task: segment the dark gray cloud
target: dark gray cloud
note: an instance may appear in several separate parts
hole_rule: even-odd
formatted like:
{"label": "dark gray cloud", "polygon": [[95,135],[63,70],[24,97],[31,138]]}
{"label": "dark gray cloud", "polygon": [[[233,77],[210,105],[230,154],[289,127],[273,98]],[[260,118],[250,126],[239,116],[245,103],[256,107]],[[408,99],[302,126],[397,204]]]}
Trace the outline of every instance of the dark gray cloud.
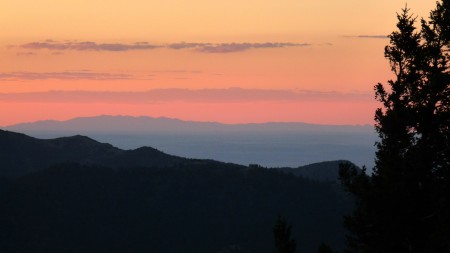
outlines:
{"label": "dark gray cloud", "polygon": [[0,73],[0,80],[3,81],[31,80],[46,80],[50,79],[67,80],[122,80],[135,79],[132,75],[124,74],[118,74],[106,73],[83,71],[65,71],[61,72],[16,72]]}
{"label": "dark gray cloud", "polygon": [[154,49],[162,46],[154,45],[150,44],[146,42],[137,42],[133,44],[111,43],[99,43],[87,41],[83,42],[57,42],[49,40],[43,42],[33,42],[21,45],[21,48],[37,50],[42,49],[62,51],[64,50],[87,51],[120,51],[141,50],[145,50]]}
{"label": "dark gray cloud", "polygon": [[372,93],[360,93],[356,92],[352,93],[325,92],[311,91],[274,90],[231,88],[227,89],[201,89],[197,90],[183,89],[158,89],[141,92],[108,92],[86,91],[51,91],[47,92],[0,94],[0,101],[31,102],[49,103],[54,102],[62,103],[67,102],[87,103],[94,102],[121,104],[143,104],[167,102],[180,101],[206,103],[252,102],[265,101],[290,101],[294,102],[309,101],[319,102],[323,101],[346,102],[350,101],[355,102],[369,102],[373,101],[373,97]]}
{"label": "dark gray cloud", "polygon": [[303,43],[283,43],[277,42],[255,43],[190,43],[184,42],[156,45],[158,44],[151,44],[147,42],[137,42],[133,44],[113,43],[99,43],[87,41],[84,42],[70,41],[59,42],[51,40],[47,40],[42,42],[33,42],[20,45],[20,48],[30,50],[39,50],[43,49],[61,52],[62,51],[70,50],[75,51],[111,51],[115,52],[137,50],[149,50],[159,48],[164,48],[176,50],[187,49],[192,49],[198,52],[207,53],[229,53],[245,51],[250,49],[265,48],[301,47],[311,46],[313,44]]}

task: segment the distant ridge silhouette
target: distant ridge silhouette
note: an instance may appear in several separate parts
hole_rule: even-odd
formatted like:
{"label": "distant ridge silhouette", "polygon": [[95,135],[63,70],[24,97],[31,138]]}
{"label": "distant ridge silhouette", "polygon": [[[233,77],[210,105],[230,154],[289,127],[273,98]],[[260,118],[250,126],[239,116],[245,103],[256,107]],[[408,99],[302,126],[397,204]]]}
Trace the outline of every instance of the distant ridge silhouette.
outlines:
{"label": "distant ridge silhouette", "polygon": [[169,131],[198,132],[225,131],[316,131],[355,132],[373,132],[372,126],[366,125],[333,125],[313,124],[298,122],[275,122],[259,123],[237,124],[228,124],[213,122],[188,121],[177,119],[162,117],[157,118],[146,116],[120,116],[102,115],[93,117],[80,117],[62,121],[49,120],[25,123],[17,124],[5,127],[3,129],[14,131],[24,132],[25,131],[46,131],[50,132],[58,131],[65,132],[69,131],[88,132],[142,132],[161,131],[165,132]]}
{"label": "distant ridge silhouette", "polygon": [[188,159],[178,157],[165,154],[153,148],[145,147],[133,150],[123,150],[115,147],[110,144],[98,142],[88,137],[79,135],[52,139],[38,139],[22,134],[8,131],[0,130],[0,169],[0,177],[16,178],[24,175],[28,173],[44,169],[52,165],[62,163],[78,163],[87,165],[91,164],[107,166],[114,168],[127,167],[166,166],[188,161]]}
{"label": "distant ridge silhouette", "polygon": [[[245,168],[246,166],[220,162],[207,159],[191,159],[170,155],[151,147],[142,147],[131,150],[123,150],[106,143],[101,143],[86,136],[79,135],[50,139],[40,139],[28,136],[24,134],[10,131],[0,130],[0,177],[13,178],[17,178],[27,174],[45,169],[53,165],[65,163],[75,163],[83,165],[98,165],[113,168],[148,167],[172,168],[181,165],[209,165],[213,166],[221,164],[232,167],[241,168]],[[291,173],[295,175],[320,181],[335,181],[337,178],[337,171],[339,163],[348,161],[329,161],[296,168],[279,168],[280,171]]]}

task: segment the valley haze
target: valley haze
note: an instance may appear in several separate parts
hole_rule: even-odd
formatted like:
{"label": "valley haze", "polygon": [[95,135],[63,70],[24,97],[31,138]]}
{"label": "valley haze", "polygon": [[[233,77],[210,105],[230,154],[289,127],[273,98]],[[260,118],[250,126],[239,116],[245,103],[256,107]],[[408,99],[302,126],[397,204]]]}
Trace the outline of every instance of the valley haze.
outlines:
{"label": "valley haze", "polygon": [[50,120],[25,123],[3,127],[7,130],[21,132],[37,138],[53,138],[79,134],[86,135],[100,142],[106,142],[123,149],[133,149],[143,146],[150,146],[174,155],[193,158],[211,159],[245,165],[252,164],[257,164],[268,167],[296,167],[328,160],[349,160],[359,166],[367,166],[370,170],[374,165],[375,142],[379,139],[371,125],[322,125],[293,122],[277,122],[246,124],[225,124],[213,122],[204,122],[186,121],[168,118],[163,118],[101,115],[96,117],[82,117],[64,121],[56,121]]}

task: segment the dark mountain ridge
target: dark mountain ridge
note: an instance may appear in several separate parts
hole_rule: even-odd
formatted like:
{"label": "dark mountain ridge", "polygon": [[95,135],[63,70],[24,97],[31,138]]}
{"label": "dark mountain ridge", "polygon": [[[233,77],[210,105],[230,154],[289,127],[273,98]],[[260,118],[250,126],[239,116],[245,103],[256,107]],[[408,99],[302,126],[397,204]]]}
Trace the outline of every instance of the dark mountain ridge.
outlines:
{"label": "dark mountain ridge", "polygon": [[188,159],[168,155],[150,147],[143,147],[133,150],[123,150],[106,143],[100,143],[88,137],[79,135],[52,139],[38,139],[22,134],[8,131],[0,130],[0,177],[15,178],[22,176],[28,173],[48,168],[49,166],[60,163],[76,163],[88,165],[100,165],[113,168],[126,167],[143,167],[176,165],[176,164],[189,161]]}
{"label": "dark mountain ridge", "polygon": [[210,160],[189,159],[168,155],[153,148],[143,147],[132,150],[123,150],[81,135],[43,140],[8,131],[0,131],[0,215],[0,252],[12,253],[39,252],[59,253],[92,252],[128,252],[132,253],[149,252],[162,253],[191,252],[206,253],[217,252],[268,253],[273,252],[272,229],[278,214],[285,216],[293,226],[293,236],[297,239],[300,252],[315,252],[323,241],[337,250],[344,249],[344,231],[341,217],[352,209],[352,201],[338,190],[336,182],[330,183],[327,176],[336,172],[339,162],[326,163],[325,176],[314,175],[308,179],[302,168],[267,169],[256,165],[244,166]]}
{"label": "dark mountain ridge", "polygon": [[[338,183],[339,173],[338,169],[340,164],[345,163],[352,163],[345,160],[337,160],[335,161],[326,161],[307,165],[296,168],[277,168],[281,171],[287,173],[291,173],[296,176],[316,180],[321,182],[325,182]],[[357,166],[353,164],[353,166]]]}
{"label": "dark mountain ridge", "polygon": [[[205,159],[189,159],[166,154],[156,149],[149,147],[142,147],[131,150],[123,150],[106,143],[101,143],[88,137],[80,135],[50,139],[40,139],[28,136],[24,134],[8,131],[0,130],[0,177],[13,178],[17,178],[29,173],[45,169],[52,165],[64,163],[77,163],[83,165],[98,165],[113,168],[140,167],[175,167],[182,164],[212,164],[221,162]],[[278,170],[298,176],[320,181],[336,181],[338,177],[338,167],[340,163],[349,161],[341,160],[317,163],[296,168],[277,168]],[[232,165],[243,168],[246,166],[236,165]]]}

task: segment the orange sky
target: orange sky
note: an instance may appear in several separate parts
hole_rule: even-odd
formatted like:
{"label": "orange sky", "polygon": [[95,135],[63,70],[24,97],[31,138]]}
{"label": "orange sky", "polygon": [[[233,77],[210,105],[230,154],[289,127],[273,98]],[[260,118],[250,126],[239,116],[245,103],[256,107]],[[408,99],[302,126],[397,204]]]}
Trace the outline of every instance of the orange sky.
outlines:
{"label": "orange sky", "polygon": [[[385,81],[391,77],[388,63],[383,57],[383,48],[389,41],[382,37],[395,29],[395,14],[406,2],[395,0],[364,1],[348,0],[336,1],[314,0],[241,1],[179,0],[120,0],[112,1],[94,0],[42,1],[20,0],[1,0],[0,28],[2,32],[0,43],[0,126],[36,120],[55,119],[63,120],[79,116],[92,116],[104,114],[163,116],[192,120],[234,123],[278,121],[295,121],[330,124],[372,124],[375,104],[371,95],[373,84]],[[163,90],[170,93],[177,89],[192,91],[172,99],[150,96],[149,101],[132,103],[121,101],[102,100],[91,102],[77,99],[78,91],[112,92],[119,96],[128,96],[128,92],[143,93],[154,90]],[[414,13],[424,17],[433,7],[434,1],[414,0],[407,3]],[[293,100],[276,96],[278,92],[293,92],[303,94]],[[50,91],[66,91],[64,101],[57,101]],[[32,94],[28,99],[17,98],[16,93]],[[213,100],[208,93],[203,93],[204,89],[217,91]],[[324,92],[337,95],[324,98],[317,95]],[[272,91],[273,95],[257,96],[262,91]],[[238,87],[232,95],[226,92],[231,87]],[[246,99],[233,99],[245,93]],[[354,94],[366,94],[363,100]]]}

